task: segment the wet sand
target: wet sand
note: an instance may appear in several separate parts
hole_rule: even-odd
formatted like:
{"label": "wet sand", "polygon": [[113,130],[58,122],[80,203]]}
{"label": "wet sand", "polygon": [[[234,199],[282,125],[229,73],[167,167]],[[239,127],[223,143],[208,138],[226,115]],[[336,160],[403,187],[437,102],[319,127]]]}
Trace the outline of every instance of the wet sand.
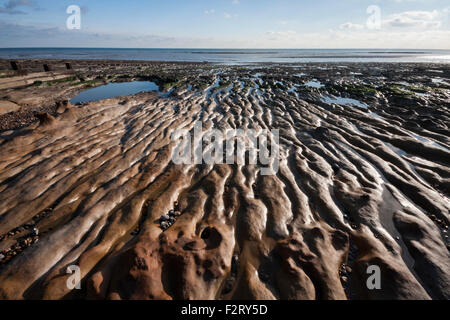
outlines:
{"label": "wet sand", "polygon": [[[433,64],[328,64],[228,66],[148,63],[112,69],[109,62],[92,62],[92,67],[77,72],[75,79],[2,90],[0,99],[19,105],[22,110],[0,116],[0,217],[0,298],[11,299],[396,299],[450,299],[450,242],[448,238],[450,178],[450,66]],[[171,159],[176,143],[170,139],[173,131],[183,128],[192,132],[196,121],[202,121],[203,129],[280,129],[280,169],[276,175],[263,176],[260,165],[175,165]],[[64,102],[86,88],[112,81],[153,80],[168,94],[145,93],[76,105]],[[382,278],[381,290],[369,290],[366,284],[367,268],[372,265],[380,266]],[[66,268],[75,264],[81,268],[81,290],[68,290]],[[168,214],[171,222],[163,226],[160,218]]]}

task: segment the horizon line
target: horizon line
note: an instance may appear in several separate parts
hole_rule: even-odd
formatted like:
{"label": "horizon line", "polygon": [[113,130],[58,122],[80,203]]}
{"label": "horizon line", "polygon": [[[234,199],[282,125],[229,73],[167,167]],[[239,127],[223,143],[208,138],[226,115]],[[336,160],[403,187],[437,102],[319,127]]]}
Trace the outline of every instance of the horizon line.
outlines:
{"label": "horizon line", "polygon": [[161,47],[147,47],[143,48],[135,47],[75,47],[57,47],[47,46],[39,47],[32,46],[28,47],[0,47],[0,49],[121,49],[144,50],[150,50],[154,49],[159,50],[403,50],[407,51],[416,50],[439,50],[446,51],[450,50],[450,48],[445,49],[443,48],[436,49],[434,48],[377,48],[369,47],[330,48],[239,48],[235,47],[231,48],[212,48],[202,47],[198,48],[182,47],[173,48]]}

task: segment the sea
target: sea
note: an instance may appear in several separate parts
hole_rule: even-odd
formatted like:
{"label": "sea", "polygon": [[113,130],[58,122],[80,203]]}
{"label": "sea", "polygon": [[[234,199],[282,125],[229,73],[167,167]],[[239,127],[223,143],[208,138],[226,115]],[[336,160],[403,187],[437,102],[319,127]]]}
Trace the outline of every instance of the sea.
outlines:
{"label": "sea", "polygon": [[149,61],[206,62],[224,64],[279,63],[345,62],[384,62],[443,63],[450,63],[450,50],[434,50],[378,49],[148,49],[118,48],[0,48],[0,59],[59,59],[82,60],[130,60]]}

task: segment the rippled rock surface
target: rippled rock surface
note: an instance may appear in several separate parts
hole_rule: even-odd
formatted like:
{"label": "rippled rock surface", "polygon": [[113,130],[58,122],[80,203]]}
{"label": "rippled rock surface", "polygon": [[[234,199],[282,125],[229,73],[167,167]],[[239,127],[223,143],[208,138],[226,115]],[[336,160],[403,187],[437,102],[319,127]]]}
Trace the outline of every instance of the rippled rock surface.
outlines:
{"label": "rippled rock surface", "polygon": [[[198,70],[178,83],[169,98],[147,93],[75,106],[61,104],[56,115],[41,114],[37,123],[22,129],[0,133],[0,298],[5,299],[431,299],[450,299],[450,243],[448,238],[450,175],[450,105],[449,66],[440,66],[435,70],[415,65],[399,67],[354,65],[313,66],[225,67]],[[170,136],[177,129],[193,130],[196,121],[202,121],[203,129],[280,129],[280,169],[276,175],[263,176],[259,165],[175,165],[171,158],[176,144]],[[80,266],[82,290],[70,290],[66,284],[71,275],[65,271],[72,265]],[[368,267],[374,265],[381,269],[381,290],[368,290]]]}

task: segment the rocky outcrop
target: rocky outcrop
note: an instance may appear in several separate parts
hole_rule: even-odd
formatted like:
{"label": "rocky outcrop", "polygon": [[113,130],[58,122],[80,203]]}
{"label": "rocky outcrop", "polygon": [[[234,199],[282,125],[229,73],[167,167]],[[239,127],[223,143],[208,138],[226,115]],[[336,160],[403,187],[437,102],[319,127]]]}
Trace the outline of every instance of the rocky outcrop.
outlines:
{"label": "rocky outcrop", "polygon": [[[228,81],[229,86],[185,89],[179,87],[171,99],[144,93],[122,99],[111,99],[72,107],[67,103],[59,103],[56,117],[40,114],[40,125],[0,134],[0,298],[5,299],[52,299],[75,298],[102,299],[448,299],[450,294],[450,268],[448,232],[450,204],[447,185],[450,177],[450,142],[447,129],[413,129],[407,126],[407,117],[388,107],[382,116],[384,95],[373,96],[368,110],[352,105],[326,104],[320,97],[324,92],[299,86],[293,90],[285,90],[269,84],[282,80],[287,87],[297,81],[293,77],[258,80],[252,72],[241,74],[231,67],[214,75]],[[193,134],[195,121],[202,121],[204,134],[208,128],[280,129],[280,164],[276,175],[261,175],[262,164],[176,164],[171,160],[177,143],[170,138],[175,129],[185,129]],[[381,272],[381,288],[372,290],[367,285],[369,266],[378,266]],[[81,290],[72,290],[66,284],[73,275],[66,271],[72,264],[80,268]],[[428,109],[430,120],[439,113],[448,118],[448,100],[443,99],[434,114]]]}

